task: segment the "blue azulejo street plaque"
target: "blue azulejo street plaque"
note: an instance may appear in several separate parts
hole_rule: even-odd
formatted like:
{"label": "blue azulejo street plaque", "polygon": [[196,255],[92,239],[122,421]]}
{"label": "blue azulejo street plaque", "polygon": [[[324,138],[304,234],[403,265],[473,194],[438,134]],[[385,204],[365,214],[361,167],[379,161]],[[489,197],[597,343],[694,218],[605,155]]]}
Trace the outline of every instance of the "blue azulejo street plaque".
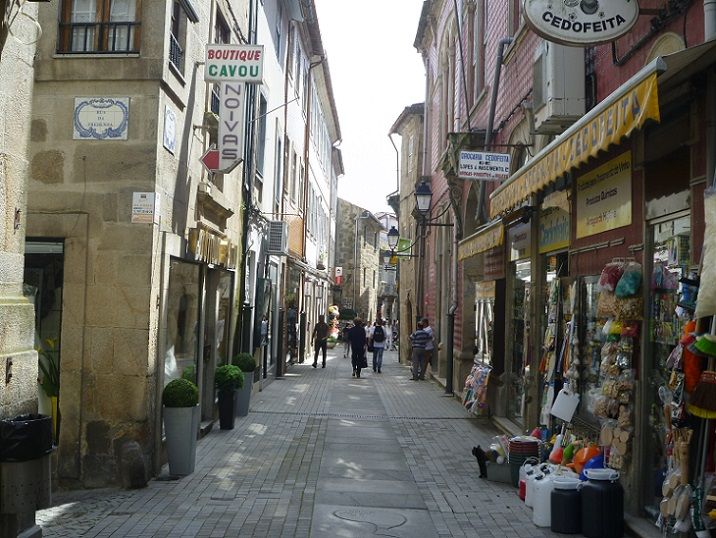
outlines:
{"label": "blue azulejo street plaque", "polygon": [[77,97],[74,104],[73,123],[73,139],[80,140],[127,140],[129,113],[129,98],[89,97]]}

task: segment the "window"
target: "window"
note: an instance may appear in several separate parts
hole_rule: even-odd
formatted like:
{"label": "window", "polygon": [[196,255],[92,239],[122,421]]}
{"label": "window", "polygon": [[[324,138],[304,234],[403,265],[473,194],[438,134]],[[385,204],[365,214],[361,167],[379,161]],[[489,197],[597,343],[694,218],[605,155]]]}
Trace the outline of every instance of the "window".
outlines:
{"label": "window", "polygon": [[291,169],[291,180],[290,195],[291,199],[294,204],[297,202],[297,192],[298,188],[297,184],[298,164],[298,157],[295,151],[292,152]]}
{"label": "window", "polygon": [[366,275],[367,271],[366,268],[363,268],[363,287],[366,287]]}
{"label": "window", "polygon": [[[231,40],[231,31],[220,11],[217,8],[214,29],[214,43],[219,44],[229,44]],[[220,84],[212,84],[211,107],[211,111],[215,114],[219,114],[220,102]]]}
{"label": "window", "polygon": [[264,175],[265,165],[266,130],[267,112],[267,98],[261,93],[259,96],[258,124],[257,143],[257,153],[256,160],[257,172],[262,176]]}
{"label": "window", "polygon": [[509,0],[508,21],[508,31],[510,36],[514,36],[518,31],[521,26],[521,0]]}
{"label": "window", "polygon": [[473,102],[477,101],[485,87],[485,58],[486,36],[485,28],[486,10],[486,0],[481,0],[476,6],[473,24],[474,24],[472,60],[473,80]]}
{"label": "window", "polygon": [[170,34],[170,50],[169,57],[170,63],[182,76],[184,72],[184,55],[186,35],[186,23],[187,19],[178,0],[174,0],[172,10]]}
{"label": "window", "polygon": [[278,119],[276,119],[276,129],[275,154],[274,177],[274,211],[278,212],[280,205],[281,198],[280,198],[282,178],[283,149],[280,125]]}
{"label": "window", "polygon": [[136,20],[142,0],[64,0],[62,7],[58,47],[59,53],[139,53],[140,35],[140,22]]}
{"label": "window", "polygon": [[289,76],[289,78],[293,78],[294,73],[296,41],[295,38],[296,33],[295,26],[289,21],[288,37],[287,42],[287,51],[286,70]]}
{"label": "window", "polygon": [[282,20],[281,5],[279,2],[279,10],[277,19],[275,27],[275,47],[277,59],[280,61],[281,55],[281,43],[282,31],[281,33]]}
{"label": "window", "polygon": [[374,233],[374,236],[373,245],[376,250],[378,247],[378,232]]}
{"label": "window", "polygon": [[298,164],[298,172],[299,176],[298,180],[299,190],[298,195],[299,207],[303,209],[305,202],[305,168],[304,164],[299,157]]}
{"label": "window", "polygon": [[376,272],[377,271],[373,270],[373,285],[372,283],[374,290],[376,287]]}

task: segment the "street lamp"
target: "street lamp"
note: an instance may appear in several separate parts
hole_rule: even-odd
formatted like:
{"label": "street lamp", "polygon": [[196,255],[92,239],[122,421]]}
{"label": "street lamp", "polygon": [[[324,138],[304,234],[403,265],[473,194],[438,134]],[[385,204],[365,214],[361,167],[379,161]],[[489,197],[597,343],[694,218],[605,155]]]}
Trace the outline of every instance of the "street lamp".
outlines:
{"label": "street lamp", "polygon": [[415,194],[417,208],[421,215],[424,217],[429,213],[430,209],[432,196],[432,192],[430,187],[425,181],[421,181],[421,183],[416,187]]}
{"label": "street lamp", "polygon": [[400,235],[397,229],[393,225],[387,235],[388,245],[391,251],[395,251],[398,244]]}

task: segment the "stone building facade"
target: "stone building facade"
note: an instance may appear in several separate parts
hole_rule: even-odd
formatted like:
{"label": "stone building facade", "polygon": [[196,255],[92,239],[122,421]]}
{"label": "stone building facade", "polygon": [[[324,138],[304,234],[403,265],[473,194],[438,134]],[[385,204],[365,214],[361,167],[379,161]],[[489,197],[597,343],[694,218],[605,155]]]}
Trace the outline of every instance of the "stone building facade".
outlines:
{"label": "stone building facade", "polygon": [[[405,241],[399,245],[398,259],[399,283],[398,295],[400,328],[399,334],[400,342],[400,360],[406,364],[410,363],[410,345],[409,334],[415,330],[415,321],[421,301],[417,284],[422,265],[419,256],[419,248],[417,222],[414,218],[415,202],[414,192],[422,174],[424,123],[424,103],[418,103],[405,108],[393,125],[389,133],[401,136],[400,151],[400,162],[399,191],[388,200],[398,216],[400,238]],[[399,257],[412,254],[417,257]]]}
{"label": "stone building facade", "polygon": [[334,291],[334,303],[343,308],[354,310],[357,316],[364,321],[374,321],[377,315],[378,281],[380,266],[380,233],[384,228],[372,213],[339,197],[338,204],[336,240],[335,244],[336,266],[343,268],[343,284]]}
{"label": "stone building facade", "polygon": [[27,265],[45,301],[40,337],[55,341],[60,363],[58,476],[64,484],[97,487],[117,481],[116,455],[126,440],[140,443],[149,467],[158,470],[162,460],[161,388],[171,379],[183,376],[193,379],[199,386],[203,421],[214,418],[214,367],[230,359],[238,311],[237,268],[241,237],[242,167],[229,174],[208,174],[198,160],[217,136],[218,88],[203,82],[204,47],[208,42],[240,43],[248,33],[248,2],[124,2],[127,11],[120,22],[102,12],[80,13],[76,4],[68,0],[41,5],[39,18],[44,30],[37,52],[31,138]]}

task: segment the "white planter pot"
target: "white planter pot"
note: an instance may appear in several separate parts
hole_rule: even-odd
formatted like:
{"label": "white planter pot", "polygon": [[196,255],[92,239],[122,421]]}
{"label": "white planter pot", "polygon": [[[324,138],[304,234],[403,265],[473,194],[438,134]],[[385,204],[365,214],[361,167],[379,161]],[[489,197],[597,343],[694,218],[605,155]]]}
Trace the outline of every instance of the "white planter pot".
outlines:
{"label": "white planter pot", "polygon": [[250,405],[250,401],[253,384],[253,372],[245,373],[244,385],[237,392],[235,412],[237,417],[243,417],[248,415]]}
{"label": "white planter pot", "polygon": [[192,407],[174,408],[163,407],[163,413],[169,469],[171,475],[182,476],[191,474],[194,470],[197,440],[200,418],[200,409],[198,405]]}

